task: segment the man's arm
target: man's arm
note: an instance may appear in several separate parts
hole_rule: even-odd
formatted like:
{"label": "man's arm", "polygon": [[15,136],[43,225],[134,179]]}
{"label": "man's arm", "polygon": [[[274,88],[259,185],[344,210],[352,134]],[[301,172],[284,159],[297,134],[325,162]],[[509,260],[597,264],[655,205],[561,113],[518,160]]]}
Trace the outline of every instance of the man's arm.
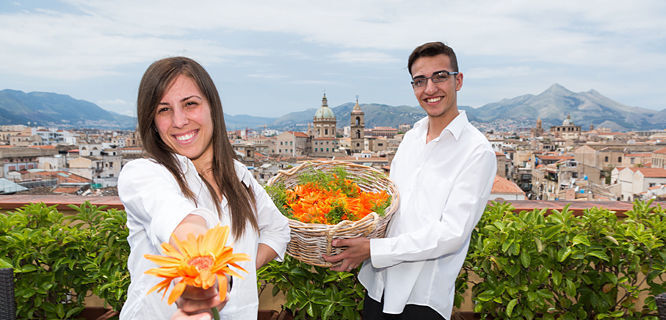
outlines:
{"label": "man's arm", "polygon": [[326,261],[334,262],[343,261],[340,266],[331,270],[344,271],[348,268],[357,266],[364,260],[371,256],[372,265],[376,268],[388,267],[406,261],[417,261],[437,258],[458,251],[468,240],[471,233],[483,212],[492,187],[496,170],[496,159],[493,152],[480,152],[466,162],[474,165],[465,166],[454,182],[455,186],[448,197],[446,205],[442,210],[441,218],[437,221],[430,221],[421,228],[412,232],[389,238],[373,239],[362,238],[339,240],[332,245],[348,248],[342,253],[331,257],[325,257]]}

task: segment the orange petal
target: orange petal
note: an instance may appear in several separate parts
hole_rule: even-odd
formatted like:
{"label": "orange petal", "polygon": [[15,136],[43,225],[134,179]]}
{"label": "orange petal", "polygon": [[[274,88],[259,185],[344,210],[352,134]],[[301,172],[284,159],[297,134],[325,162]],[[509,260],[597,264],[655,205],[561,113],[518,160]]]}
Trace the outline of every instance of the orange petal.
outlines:
{"label": "orange petal", "polygon": [[218,276],[218,287],[220,300],[222,301],[226,298],[227,290],[227,279],[223,274],[222,276]]}
{"label": "orange petal", "polygon": [[168,300],[168,304],[170,305],[178,299],[182,294],[186,287],[185,283],[181,281],[182,282],[177,283],[172,290],[171,294],[169,296]]}
{"label": "orange petal", "polygon": [[152,293],[153,291],[158,290],[158,292],[164,290],[164,293],[163,298],[170,284],[173,279],[171,278],[167,278],[169,279],[165,279],[150,289],[147,293],[148,294]]}

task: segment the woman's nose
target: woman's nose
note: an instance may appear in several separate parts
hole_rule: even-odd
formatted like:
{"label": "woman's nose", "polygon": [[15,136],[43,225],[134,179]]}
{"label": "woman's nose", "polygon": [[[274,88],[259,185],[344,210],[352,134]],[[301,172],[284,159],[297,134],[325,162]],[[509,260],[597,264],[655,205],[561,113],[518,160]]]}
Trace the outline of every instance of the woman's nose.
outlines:
{"label": "woman's nose", "polygon": [[189,122],[186,112],[184,112],[183,108],[177,107],[175,109],[174,107],[173,118],[173,126],[179,128],[180,128],[184,126]]}

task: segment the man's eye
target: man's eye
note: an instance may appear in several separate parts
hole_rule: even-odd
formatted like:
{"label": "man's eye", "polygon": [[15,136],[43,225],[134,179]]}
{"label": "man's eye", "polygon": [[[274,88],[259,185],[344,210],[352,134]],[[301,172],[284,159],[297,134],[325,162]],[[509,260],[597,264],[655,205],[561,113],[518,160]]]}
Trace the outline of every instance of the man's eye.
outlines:
{"label": "man's eye", "polygon": [[422,86],[425,83],[426,79],[415,79],[414,81],[414,85],[418,86]]}
{"label": "man's eye", "polygon": [[447,79],[448,78],[448,74],[441,72],[433,75],[432,78],[434,82],[443,81]]}

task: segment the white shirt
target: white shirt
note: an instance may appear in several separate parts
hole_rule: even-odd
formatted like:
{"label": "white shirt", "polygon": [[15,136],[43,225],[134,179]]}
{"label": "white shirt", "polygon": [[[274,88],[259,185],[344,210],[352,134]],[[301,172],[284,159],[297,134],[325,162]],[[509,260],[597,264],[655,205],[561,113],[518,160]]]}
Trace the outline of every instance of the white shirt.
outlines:
{"label": "white shirt", "polygon": [[466,256],[472,231],[482,215],[490,193],[496,171],[496,157],[487,139],[469,123],[463,111],[458,116],[445,128],[439,136],[426,144],[426,137],[428,129],[428,118],[421,119],[405,135],[391,164],[390,178],[396,184],[400,197],[400,205],[389,226],[386,238],[370,240],[371,260],[365,262],[359,274],[359,279],[372,299],[379,301],[384,297],[384,313],[401,314],[406,304],[429,306],[449,320],[454,300],[455,282]]}
{"label": "white shirt", "polygon": [[[149,159],[134,160],[126,164],[121,171],[118,182],[118,193],[127,213],[127,223],[129,230],[128,241],[131,249],[128,262],[131,279],[127,298],[120,315],[120,319],[169,319],[176,310],[175,304],[167,305],[167,299],[174,285],[172,285],[163,300],[161,293],[154,292],[148,295],[147,291],[159,282],[161,278],[144,274],[145,270],[159,266],[144,258],[144,254],[162,254],[160,245],[168,240],[176,227],[188,214],[195,214],[204,218],[209,229],[219,224],[231,226],[229,212],[226,199],[222,200],[221,208],[222,212],[219,219],[213,200],[207,188],[189,159],[180,155],[176,155],[185,177],[186,183],[196,196],[196,204],[183,195],[178,184],[172,174],[163,166]],[[235,160],[236,173],[243,183],[252,187],[256,200],[256,212],[259,229],[258,235],[248,222],[243,236],[235,241],[231,235],[226,246],[233,246],[234,252],[248,254],[252,260],[239,263],[248,273],[239,272],[245,279],[234,278],[233,286],[229,296],[229,301],[221,312],[223,319],[256,319],[258,306],[257,286],[255,265],[258,243],[265,243],[278,253],[278,257],[282,260],[289,237],[288,220],[280,213],[262,187],[252,176],[245,166]]]}

